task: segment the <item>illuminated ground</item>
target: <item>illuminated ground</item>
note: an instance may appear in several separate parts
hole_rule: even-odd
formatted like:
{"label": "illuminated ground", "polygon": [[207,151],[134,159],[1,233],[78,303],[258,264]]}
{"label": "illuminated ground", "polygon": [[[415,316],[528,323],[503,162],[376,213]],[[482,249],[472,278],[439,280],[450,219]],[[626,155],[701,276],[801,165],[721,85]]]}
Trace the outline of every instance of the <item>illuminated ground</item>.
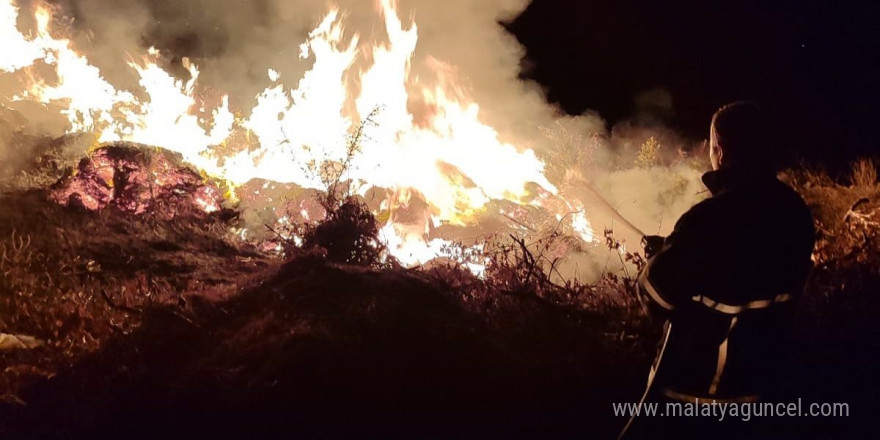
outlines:
{"label": "illuminated ground", "polygon": [[[460,271],[379,269],[330,263],[312,252],[286,260],[258,252],[228,232],[236,217],[227,212],[168,216],[129,213],[113,206],[96,213],[77,206],[62,207],[49,200],[47,189],[7,190],[2,197],[3,276],[0,280],[3,331],[37,337],[42,347],[0,351],[3,403],[0,407],[0,431],[4,438],[513,438],[610,438],[624,422],[612,416],[610,402],[635,400],[640,393],[647,365],[653,354],[655,333],[630,302],[602,297],[546,298],[523,292],[497,291]],[[845,421],[809,421],[798,424],[802,439],[861,432],[870,406],[877,349],[876,247],[877,232],[869,213],[876,208],[876,186],[838,186],[813,176],[795,176],[794,181],[810,203],[822,228],[817,269],[799,317],[796,367],[788,377],[789,396],[814,401],[850,402],[854,417]],[[837,215],[852,208],[855,214]]]}

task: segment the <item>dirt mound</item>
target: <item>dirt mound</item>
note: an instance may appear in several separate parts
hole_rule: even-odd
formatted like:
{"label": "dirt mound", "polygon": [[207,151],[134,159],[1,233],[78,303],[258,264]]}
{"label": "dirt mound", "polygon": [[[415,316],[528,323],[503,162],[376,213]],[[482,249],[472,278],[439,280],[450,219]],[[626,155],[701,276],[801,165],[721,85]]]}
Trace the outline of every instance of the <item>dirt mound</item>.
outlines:
{"label": "dirt mound", "polygon": [[[239,292],[241,284],[279,262],[259,253],[235,237],[230,231],[231,212],[222,209],[208,214],[198,202],[200,195],[217,188],[177,162],[176,157],[130,145],[115,145],[96,150],[74,170],[39,165],[0,193],[0,333],[34,337],[41,345],[33,350],[0,350],[0,401],[16,402],[21,389],[77,362],[82,356],[100,349],[109,338],[130,333],[141,321],[143,310],[156,305],[179,304],[184,310],[195,296],[213,301],[223,300]],[[72,197],[80,201],[101,193],[108,196],[92,210],[59,205],[56,201],[70,201],[63,193],[87,195]],[[58,171],[66,175],[51,189],[27,189],[31,183],[47,181]],[[144,197],[151,181],[153,198]],[[58,155],[49,151],[46,157]]]}
{"label": "dirt mound", "polygon": [[135,334],[118,339],[68,372],[23,394],[29,406],[12,415],[21,425],[10,428],[12,433],[62,438],[147,438],[195,436],[199,438],[337,438],[351,435],[402,438],[531,438],[539,432],[559,438],[589,431],[609,434],[618,428],[599,407],[632,390],[625,382],[639,383],[640,358],[629,368],[611,368],[609,362],[620,362],[620,353],[605,344],[604,319],[593,313],[555,306],[533,298],[512,298],[497,304],[495,314],[517,316],[518,320],[490,320],[461,306],[460,299],[442,284],[405,271],[379,271],[330,264],[315,257],[303,257],[287,263],[272,277],[255,284],[239,296],[217,306],[195,304],[185,316],[173,308],[153,309]]}

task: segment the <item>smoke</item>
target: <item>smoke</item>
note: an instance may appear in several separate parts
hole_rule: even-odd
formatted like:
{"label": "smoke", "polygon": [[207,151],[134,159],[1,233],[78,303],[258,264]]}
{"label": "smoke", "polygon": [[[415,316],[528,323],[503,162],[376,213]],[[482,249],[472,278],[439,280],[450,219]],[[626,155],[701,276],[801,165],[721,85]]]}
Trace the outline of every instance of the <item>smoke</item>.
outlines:
{"label": "smoke", "polygon": [[[77,46],[84,49],[110,82],[122,88],[135,87],[136,79],[124,61],[152,46],[160,49],[166,60],[165,68],[182,76],[188,75],[181,65],[182,58],[188,57],[201,67],[200,83],[230,94],[234,106],[250,108],[257,93],[269,85],[266,72],[271,68],[283,73],[281,81],[292,88],[311,64],[298,57],[300,44],[332,6],[344,11],[344,22],[349,39],[357,32],[363,41],[383,41],[386,37],[376,1],[344,0],[329,2],[308,0],[53,0],[59,9],[73,18]],[[419,29],[419,43],[412,68],[413,77],[430,77],[438,65],[447,66],[460,74],[464,84],[458,85],[480,104],[485,122],[519,145],[533,147],[539,144],[539,127],[551,124],[557,111],[547,104],[539,85],[519,80],[519,67],[525,52],[499,23],[513,19],[527,6],[529,0],[453,0],[441,2],[430,0],[404,0],[398,5],[405,27],[415,21]]]}
{"label": "smoke", "polygon": [[[383,42],[387,39],[377,0],[337,0],[333,1],[291,0],[51,0],[61,15],[70,17],[75,43],[117,88],[137,90],[137,77],[126,62],[144,53],[148,47],[158,47],[164,59],[164,68],[182,77],[189,76],[181,61],[187,57],[201,67],[200,85],[230,94],[234,108],[247,109],[253,105],[255,96],[269,85],[267,70],[271,68],[282,73],[281,82],[293,88],[312,63],[299,57],[299,46],[331,7],[343,11],[347,37],[360,36],[362,42]],[[540,151],[547,145],[543,128],[553,127],[560,119],[569,131],[606,136],[605,123],[598,114],[563,116],[555,106],[549,104],[539,84],[519,78],[525,51],[501,24],[512,20],[528,6],[530,0],[452,0],[441,2],[430,0],[399,0],[399,12],[405,26],[417,23],[419,40],[410,76],[430,80],[438,68],[453,70],[462,82],[456,86],[479,104],[483,121],[498,130],[504,140]],[[660,128],[674,113],[672,97],[662,89],[653,89],[635,98],[634,119],[640,127]],[[354,71],[365,68],[370,61],[362,52]],[[34,0],[18,0],[26,11]]]}

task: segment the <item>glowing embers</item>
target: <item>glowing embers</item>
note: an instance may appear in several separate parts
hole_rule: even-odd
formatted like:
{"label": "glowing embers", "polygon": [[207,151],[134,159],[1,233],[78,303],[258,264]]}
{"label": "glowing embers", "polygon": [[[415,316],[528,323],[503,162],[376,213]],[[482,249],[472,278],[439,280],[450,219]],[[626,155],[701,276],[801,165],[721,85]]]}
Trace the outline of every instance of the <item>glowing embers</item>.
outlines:
{"label": "glowing embers", "polygon": [[112,206],[133,214],[151,213],[161,218],[170,219],[180,216],[203,215],[220,211],[224,202],[221,190],[184,164],[179,156],[169,152],[125,144],[102,147],[92,152],[89,157],[82,160],[78,167],[56,184],[50,193],[50,198],[62,205],[71,205],[93,211],[97,211]]}

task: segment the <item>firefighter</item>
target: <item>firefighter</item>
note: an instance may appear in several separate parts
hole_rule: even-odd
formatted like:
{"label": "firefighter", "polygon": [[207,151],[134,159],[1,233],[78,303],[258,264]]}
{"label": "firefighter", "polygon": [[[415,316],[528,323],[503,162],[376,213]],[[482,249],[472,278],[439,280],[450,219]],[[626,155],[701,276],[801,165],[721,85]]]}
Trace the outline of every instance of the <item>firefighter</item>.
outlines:
{"label": "firefighter", "polygon": [[[747,102],[725,105],[715,113],[710,129],[709,154],[713,170],[701,177],[712,196],[694,206],[680,218],[669,237],[644,237],[643,242],[648,260],[638,279],[638,296],[651,313],[666,320],[661,347],[649,375],[649,384],[643,400],[651,402],[706,403],[738,403],[759,402],[772,392],[775,381],[785,375],[783,358],[786,330],[792,321],[794,304],[803,288],[812,266],[811,258],[815,237],[811,214],[800,196],[777,178],[768,120],[757,105]],[[636,417],[631,419],[620,438],[725,438],[740,430],[758,427],[761,423],[743,422],[733,427],[705,418]]]}

